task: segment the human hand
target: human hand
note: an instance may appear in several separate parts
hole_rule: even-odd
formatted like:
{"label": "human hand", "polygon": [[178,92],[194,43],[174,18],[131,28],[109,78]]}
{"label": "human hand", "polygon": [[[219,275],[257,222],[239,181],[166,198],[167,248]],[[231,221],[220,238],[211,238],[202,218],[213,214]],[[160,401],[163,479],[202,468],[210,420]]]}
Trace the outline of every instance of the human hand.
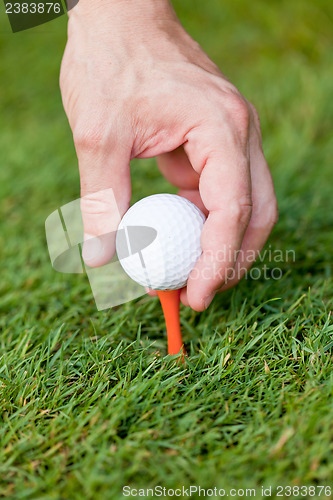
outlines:
{"label": "human hand", "polygon": [[[102,238],[109,230],[112,206],[107,196],[107,189],[112,188],[121,216],[128,209],[131,195],[129,163],[131,159],[157,157],[159,168],[167,179],[181,189],[179,193],[197,204],[208,216],[202,234],[202,254],[181,294],[182,302],[199,311],[206,309],[217,291],[224,290],[236,284],[253,262],[246,254],[260,251],[277,219],[277,206],[272,179],[262,149],[259,119],[255,109],[238,91],[181,26],[170,4],[165,0],[136,0],[130,3],[112,0],[106,5],[101,1],[81,0],[69,13],[68,40],[62,63],[60,82],[64,106],[72,130],[79,162],[82,201],[81,205],[86,242],[83,253],[86,263],[91,267],[103,265],[111,259],[114,249],[111,241]],[[90,237],[100,237],[100,245],[89,248]]]}

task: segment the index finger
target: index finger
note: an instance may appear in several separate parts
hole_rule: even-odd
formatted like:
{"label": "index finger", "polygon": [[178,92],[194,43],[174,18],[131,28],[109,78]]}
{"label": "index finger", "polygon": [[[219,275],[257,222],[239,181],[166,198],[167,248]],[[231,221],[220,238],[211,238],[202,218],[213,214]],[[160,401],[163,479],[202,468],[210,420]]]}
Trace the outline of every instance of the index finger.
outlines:
{"label": "index finger", "polygon": [[216,129],[208,128],[204,130],[196,129],[195,135],[189,137],[185,149],[194,168],[200,175],[199,189],[202,200],[209,213],[202,232],[201,239],[202,254],[191,273],[187,283],[187,301],[192,308],[199,311],[204,310],[210,303],[217,289],[223,285],[234,268],[246,229],[250,221],[252,208],[251,181],[246,136],[243,142],[236,132],[225,126]]}

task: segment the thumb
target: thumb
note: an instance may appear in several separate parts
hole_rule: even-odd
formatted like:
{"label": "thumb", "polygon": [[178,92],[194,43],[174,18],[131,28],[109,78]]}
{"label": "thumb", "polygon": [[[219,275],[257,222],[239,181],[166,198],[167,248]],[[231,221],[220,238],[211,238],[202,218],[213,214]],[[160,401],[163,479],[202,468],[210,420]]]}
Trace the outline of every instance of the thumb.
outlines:
{"label": "thumb", "polygon": [[103,266],[111,260],[115,252],[115,235],[122,216],[129,207],[131,194],[130,171],[129,163],[130,159],[130,149],[126,150],[122,149],[110,151],[110,153],[88,149],[86,151],[78,150],[81,188],[81,209],[84,232],[84,241],[82,255],[84,262],[91,267]]}

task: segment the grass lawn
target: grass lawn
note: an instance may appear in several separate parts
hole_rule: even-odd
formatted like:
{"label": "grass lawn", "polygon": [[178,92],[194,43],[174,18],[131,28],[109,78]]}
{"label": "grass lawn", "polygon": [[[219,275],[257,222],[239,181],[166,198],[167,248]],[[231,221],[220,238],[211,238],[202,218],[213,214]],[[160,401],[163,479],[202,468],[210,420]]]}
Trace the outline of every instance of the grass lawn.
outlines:
{"label": "grass lawn", "polygon": [[[333,302],[332,259],[333,237],[333,198],[332,194],[333,122],[333,10],[331,0],[237,2],[178,0],[174,4],[185,26],[247,98],[255,104],[261,115],[265,152],[272,170],[280,208],[280,219],[265,249],[283,253],[283,262],[265,261],[270,270],[268,279],[261,275],[243,280],[239,286],[215,298],[209,310],[200,315],[185,307],[180,311],[188,357],[187,366],[178,366],[166,353],[166,338],[158,300],[145,297],[110,310],[97,312],[86,276],[55,273],[50,264],[43,225],[48,215],[60,206],[79,197],[79,180],[71,133],[62,107],[58,83],[59,66],[66,38],[66,17],[29,31],[12,34],[2,9],[0,25],[0,111],[1,115],[0,156],[1,277],[0,292],[0,498],[49,500],[64,499],[106,500],[122,498],[122,487],[145,488],[160,485],[169,488],[194,485],[204,488],[256,488],[256,497],[261,498],[261,486],[272,487],[272,497],[278,486],[294,485],[294,498],[319,498],[319,490],[297,495],[297,486],[333,485],[333,377],[332,366],[333,324],[331,313]],[[155,192],[176,191],[160,176],[151,159],[133,163],[133,201]]]}

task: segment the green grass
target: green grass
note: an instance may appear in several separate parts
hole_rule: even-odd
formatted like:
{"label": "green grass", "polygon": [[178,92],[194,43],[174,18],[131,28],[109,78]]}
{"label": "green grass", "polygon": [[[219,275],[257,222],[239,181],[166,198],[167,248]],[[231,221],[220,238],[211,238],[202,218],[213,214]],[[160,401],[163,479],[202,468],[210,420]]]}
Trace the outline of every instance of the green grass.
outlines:
{"label": "green grass", "polygon": [[[44,233],[44,220],[55,209],[79,196],[79,180],[70,130],[63,111],[58,86],[58,72],[66,34],[65,18],[26,32],[11,35],[4,15],[0,25],[1,77],[0,192],[1,241],[0,320],[0,496],[15,499],[118,499],[125,484],[137,487],[195,485],[224,488],[256,488],[259,498],[261,485],[333,485],[333,377],[332,366],[333,324],[331,313],[333,302],[332,259],[333,237],[332,156],[333,9],[329,0],[301,2],[235,2],[178,0],[175,4],[183,23],[227,75],[256,106],[261,114],[265,152],[272,169],[280,207],[280,219],[266,247],[275,250],[295,250],[295,262],[266,263],[281,269],[282,279],[248,279],[232,290],[216,298],[209,310],[201,314],[183,308],[181,312],[185,343],[189,354],[186,366],[179,366],[167,355],[165,333],[158,300],[145,297],[108,311],[97,312],[86,276],[57,274],[50,265]],[[133,199],[173,189],[160,177],[152,159],[133,164]]]}

